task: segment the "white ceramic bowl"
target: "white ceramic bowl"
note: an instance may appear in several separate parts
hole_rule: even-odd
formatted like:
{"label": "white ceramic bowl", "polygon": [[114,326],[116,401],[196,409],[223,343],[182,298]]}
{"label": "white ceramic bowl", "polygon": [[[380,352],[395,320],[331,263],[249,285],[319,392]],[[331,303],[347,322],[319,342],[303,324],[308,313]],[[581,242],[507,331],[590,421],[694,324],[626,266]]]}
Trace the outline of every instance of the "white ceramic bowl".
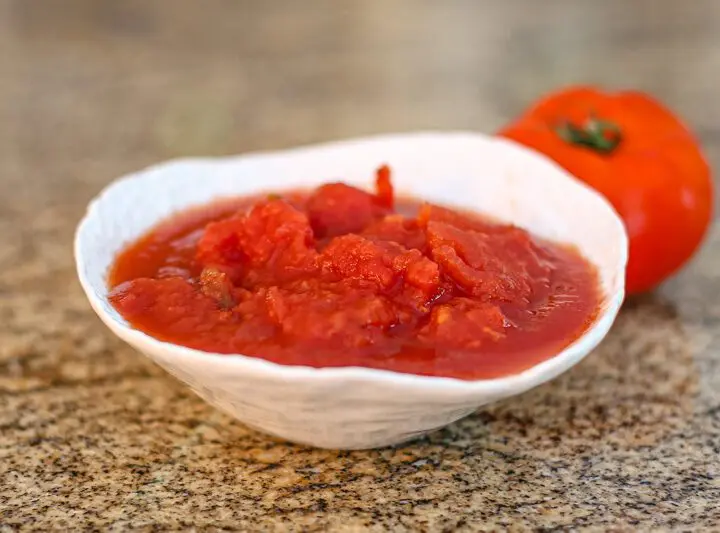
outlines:
{"label": "white ceramic bowl", "polygon": [[[387,135],[274,152],[217,159],[184,159],[161,164],[112,182],[91,204],[76,233],[75,252],[79,279],[95,312],[114,333],[186,383],[205,400],[252,427],[289,440],[325,448],[360,449],[396,444],[449,424],[488,403],[523,392],[557,376],[584,358],[607,334],[623,300],[627,239],[622,223],[606,201],[547,159],[512,142],[479,134],[458,132]],[[471,381],[420,376],[354,367],[318,369],[298,366],[284,366],[247,356],[211,354],[163,342],[132,328],[108,302],[107,271],[119,250],[173,212],[220,197],[280,189],[313,187],[333,179],[369,188],[375,168],[384,162],[390,164],[398,191],[442,204],[475,210],[524,227],[543,237],[576,245],[599,270],[603,295],[601,311],[589,331],[556,356],[521,373],[499,379]]]}

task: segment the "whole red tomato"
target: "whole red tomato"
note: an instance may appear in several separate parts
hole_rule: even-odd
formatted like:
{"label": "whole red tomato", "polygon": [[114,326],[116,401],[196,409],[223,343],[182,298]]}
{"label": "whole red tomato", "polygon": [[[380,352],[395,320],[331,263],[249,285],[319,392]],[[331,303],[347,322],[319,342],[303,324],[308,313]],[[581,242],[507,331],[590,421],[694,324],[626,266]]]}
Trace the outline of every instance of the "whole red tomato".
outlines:
{"label": "whole red tomato", "polygon": [[678,270],[698,249],[712,218],[713,190],[709,168],[693,135],[670,111],[646,94],[633,91],[606,93],[590,87],[574,87],[546,96],[518,119],[501,130],[499,134],[543,153],[605,196],[623,219],[630,239],[629,259],[626,283],[627,292],[631,294],[649,290]]}

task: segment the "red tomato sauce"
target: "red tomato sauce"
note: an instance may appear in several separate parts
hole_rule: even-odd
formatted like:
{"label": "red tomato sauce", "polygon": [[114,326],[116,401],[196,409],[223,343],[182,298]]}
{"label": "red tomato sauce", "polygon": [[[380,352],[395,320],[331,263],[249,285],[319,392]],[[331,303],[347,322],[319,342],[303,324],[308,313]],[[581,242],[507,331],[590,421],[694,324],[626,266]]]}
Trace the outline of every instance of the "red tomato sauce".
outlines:
{"label": "red tomato sauce", "polygon": [[550,357],[579,337],[593,320],[600,302],[596,269],[571,247],[540,240],[520,228],[491,221],[483,217],[412,200],[395,201],[387,167],[379,169],[375,195],[341,183],[326,184],[311,192],[295,192],[225,200],[179,213],[159,225],[120,254],[110,273],[111,303],[134,327],[158,339],[209,352],[249,355],[282,364],[318,367],[360,366],[414,374],[482,380],[518,373]]}

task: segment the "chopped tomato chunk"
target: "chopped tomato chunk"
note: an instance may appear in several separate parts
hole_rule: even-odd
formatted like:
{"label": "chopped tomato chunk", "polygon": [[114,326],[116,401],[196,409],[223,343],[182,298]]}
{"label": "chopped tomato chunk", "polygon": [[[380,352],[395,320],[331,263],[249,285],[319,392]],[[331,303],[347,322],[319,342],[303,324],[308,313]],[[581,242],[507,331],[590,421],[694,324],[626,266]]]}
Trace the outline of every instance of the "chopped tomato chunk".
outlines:
{"label": "chopped tomato chunk", "polygon": [[362,235],[373,240],[393,242],[397,243],[409,249],[414,249],[423,250],[425,247],[426,236],[424,230],[419,225],[417,221],[397,214],[393,214],[385,217],[370,224],[363,230]]}
{"label": "chopped tomato chunk", "polygon": [[389,299],[367,290],[360,291],[343,282],[327,284],[311,282],[296,286],[281,288],[274,287],[269,290],[267,301],[271,316],[284,335],[292,341],[309,344],[324,342],[346,347],[359,347],[371,344],[383,336],[383,329],[392,326],[397,320],[397,312]]}
{"label": "chopped tomato chunk", "polygon": [[314,237],[306,215],[281,199],[258,203],[245,216],[237,216],[208,225],[203,237],[198,245],[198,261],[205,265],[215,266],[227,270],[236,281],[241,273],[246,285],[277,282],[293,279],[313,271],[316,266],[317,253],[314,247]]}
{"label": "chopped tomato chunk", "polygon": [[327,238],[360,231],[373,221],[387,212],[385,208],[381,206],[373,195],[359,189],[340,183],[331,183],[320,187],[307,200],[307,211],[313,230],[318,238]]}
{"label": "chopped tomato chunk", "polygon": [[424,334],[429,335],[433,342],[463,350],[480,348],[485,344],[494,343],[504,338],[510,325],[498,306],[465,298],[456,298],[447,303],[439,305],[433,308],[428,326]]}
{"label": "chopped tomato chunk", "polygon": [[324,272],[331,276],[335,276],[339,279],[355,279],[367,281],[376,284],[379,288],[388,289],[395,281],[395,272],[390,268],[391,256],[387,251],[380,246],[358,235],[350,234],[333,239],[321,254],[321,263]]}

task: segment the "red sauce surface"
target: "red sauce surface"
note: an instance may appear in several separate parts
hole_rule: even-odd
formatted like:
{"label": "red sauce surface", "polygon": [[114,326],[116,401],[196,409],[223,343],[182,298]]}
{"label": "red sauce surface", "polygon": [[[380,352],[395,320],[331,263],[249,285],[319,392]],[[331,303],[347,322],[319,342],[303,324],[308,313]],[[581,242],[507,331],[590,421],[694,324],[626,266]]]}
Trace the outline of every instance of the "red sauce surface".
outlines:
{"label": "red sauce surface", "polygon": [[267,196],[225,200],[177,214],[120,253],[110,275],[111,303],[134,327],[162,340],[210,352],[246,354],[283,364],[319,367],[362,366],[408,373],[472,379],[492,378],[516,373],[545,360],[577,338],[593,320],[600,301],[596,270],[572,248],[537,239],[522,229],[493,222],[478,216],[410,200],[395,205],[387,167],[379,169],[375,195],[340,183],[328,184],[308,193],[292,192]]}

